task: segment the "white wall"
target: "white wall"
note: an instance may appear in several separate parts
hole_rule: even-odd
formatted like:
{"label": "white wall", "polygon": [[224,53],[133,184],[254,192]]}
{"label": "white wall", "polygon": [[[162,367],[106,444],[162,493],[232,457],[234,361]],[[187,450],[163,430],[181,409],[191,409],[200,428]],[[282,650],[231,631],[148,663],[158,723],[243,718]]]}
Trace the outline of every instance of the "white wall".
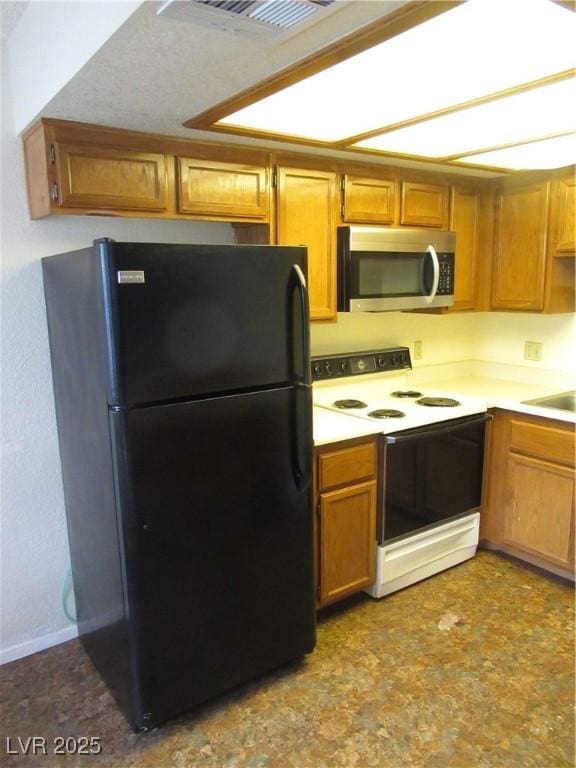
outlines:
{"label": "white wall", "polygon": [[108,236],[118,240],[160,242],[233,242],[232,228],[227,224],[80,217],[55,217],[33,222],[28,217],[21,140],[16,137],[10,117],[10,97],[6,63],[3,49],[2,88],[3,95],[1,221],[2,268],[1,277],[2,425],[1,444],[2,470],[0,580],[0,659],[7,661],[67,639],[74,634],[61,609],[61,590],[69,562],[69,557],[55,420],[40,260],[43,256],[87,246],[97,237]]}
{"label": "white wall", "polygon": [[143,0],[117,0],[113,2],[95,2],[76,0],[72,2],[56,2],[32,0],[25,9],[7,43],[7,52],[13,83],[17,84],[13,106],[15,131],[19,133],[26,127],[108,39],[132,14],[141,4]]}
{"label": "white wall", "polygon": [[[576,314],[546,315],[511,313],[487,313],[482,316],[481,331],[477,336],[475,357],[479,360],[509,365],[523,365],[532,370],[544,369],[552,371],[566,371],[576,376]],[[542,362],[530,362],[523,359],[525,341],[534,341],[542,343]]]}
{"label": "white wall", "polygon": [[415,366],[422,364],[429,365],[473,358],[475,342],[476,316],[462,313],[451,315],[426,315],[413,313],[388,312],[384,313],[339,313],[337,323],[312,325],[311,340],[313,354],[330,354],[345,351],[358,351],[398,345],[409,346],[413,351],[413,341],[423,341],[423,357],[421,363],[413,361]]}
{"label": "white wall", "polygon": [[[566,373],[576,378],[576,314],[544,315],[517,313],[461,313],[450,315],[432,315],[394,312],[378,314],[339,314],[337,323],[313,325],[311,335],[312,353],[317,355],[371,349],[402,344],[413,350],[413,341],[423,341],[423,358],[419,361],[412,360],[415,368],[425,367],[466,360],[500,364],[492,369],[503,376],[507,373],[516,380],[524,374],[527,381],[536,374],[540,383],[555,386],[555,373]],[[542,342],[542,360],[538,362],[524,360],[524,342],[528,341]]]}

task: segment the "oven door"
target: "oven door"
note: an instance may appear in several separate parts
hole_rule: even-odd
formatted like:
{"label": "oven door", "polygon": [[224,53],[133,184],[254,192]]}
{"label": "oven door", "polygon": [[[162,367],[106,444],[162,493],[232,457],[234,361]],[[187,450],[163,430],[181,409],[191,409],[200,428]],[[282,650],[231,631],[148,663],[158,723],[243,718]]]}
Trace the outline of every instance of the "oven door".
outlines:
{"label": "oven door", "polygon": [[486,423],[493,418],[487,413],[381,436],[382,485],[379,502],[379,544],[385,543],[443,523],[477,509],[481,506]]}

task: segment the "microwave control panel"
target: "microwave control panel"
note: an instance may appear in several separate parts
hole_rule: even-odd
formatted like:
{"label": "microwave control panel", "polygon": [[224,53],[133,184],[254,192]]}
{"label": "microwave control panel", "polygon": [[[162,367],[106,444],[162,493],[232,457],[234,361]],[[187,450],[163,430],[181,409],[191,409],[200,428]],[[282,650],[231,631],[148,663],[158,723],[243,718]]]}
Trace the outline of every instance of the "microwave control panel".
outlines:
{"label": "microwave control panel", "polygon": [[396,347],[382,350],[378,350],[342,355],[335,355],[312,358],[312,380],[317,381],[378,372],[395,371],[412,368],[409,347]]}
{"label": "microwave control panel", "polygon": [[437,294],[442,295],[452,295],[454,291],[454,261],[453,254],[438,254],[439,266],[439,280]]}

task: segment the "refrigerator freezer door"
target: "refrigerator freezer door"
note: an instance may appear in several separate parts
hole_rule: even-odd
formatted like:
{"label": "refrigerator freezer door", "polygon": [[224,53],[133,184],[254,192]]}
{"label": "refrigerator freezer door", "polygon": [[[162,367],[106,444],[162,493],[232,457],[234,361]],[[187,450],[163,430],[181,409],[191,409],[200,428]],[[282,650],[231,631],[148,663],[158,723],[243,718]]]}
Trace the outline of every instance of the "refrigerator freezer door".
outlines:
{"label": "refrigerator freezer door", "polygon": [[306,379],[301,362],[307,358],[305,330],[302,326],[302,288],[297,269],[306,270],[306,249],[301,247],[132,244],[96,241],[102,265],[111,374],[109,403],[118,406],[166,401],[213,393],[230,393],[278,385]]}
{"label": "refrigerator freezer door", "polygon": [[[313,649],[315,641],[312,514],[309,482],[302,487],[294,411],[304,392],[290,387],[273,390],[110,413],[117,457],[126,456],[120,489],[126,572],[137,663],[137,685],[144,710],[134,714],[136,727],[153,725]],[[308,392],[308,419],[311,406]]]}

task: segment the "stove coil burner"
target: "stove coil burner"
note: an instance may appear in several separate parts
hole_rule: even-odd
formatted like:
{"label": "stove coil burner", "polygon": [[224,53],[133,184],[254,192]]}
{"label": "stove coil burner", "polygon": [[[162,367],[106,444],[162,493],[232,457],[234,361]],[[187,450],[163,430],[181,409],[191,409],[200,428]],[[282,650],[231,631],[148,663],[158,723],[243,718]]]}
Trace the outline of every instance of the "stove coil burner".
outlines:
{"label": "stove coil burner", "polygon": [[407,415],[403,412],[398,410],[392,409],[378,409],[368,413],[368,416],[374,418],[378,419],[397,418],[401,418]]}
{"label": "stove coil burner", "polygon": [[416,401],[419,405],[427,406],[432,407],[456,407],[461,405],[461,403],[455,399],[444,397],[424,397]]}
{"label": "stove coil burner", "polygon": [[404,391],[395,391],[391,393],[391,397],[406,398],[414,398],[421,397],[422,393],[418,391],[410,390]]}
{"label": "stove coil burner", "polygon": [[343,400],[338,400],[333,403],[333,406],[340,409],[359,409],[368,407],[367,404],[362,401],[355,399],[341,399]]}

